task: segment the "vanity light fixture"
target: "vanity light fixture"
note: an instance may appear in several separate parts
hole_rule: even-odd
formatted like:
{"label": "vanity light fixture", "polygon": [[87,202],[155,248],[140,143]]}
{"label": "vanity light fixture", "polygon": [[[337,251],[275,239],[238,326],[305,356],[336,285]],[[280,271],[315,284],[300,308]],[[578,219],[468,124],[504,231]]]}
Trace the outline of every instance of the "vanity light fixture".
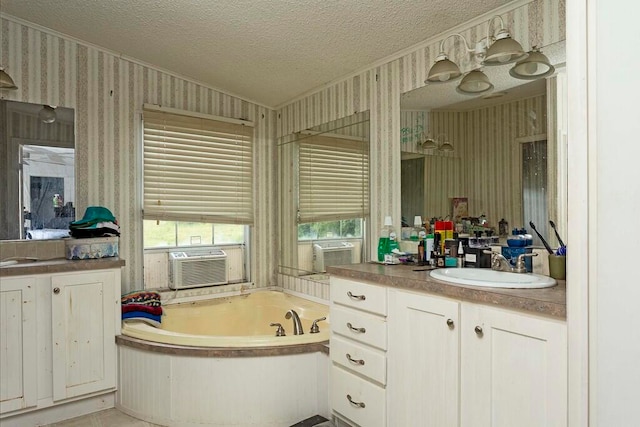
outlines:
{"label": "vanity light fixture", "polygon": [[456,89],[457,92],[466,95],[476,95],[491,90],[494,86],[489,80],[487,76],[483,72],[478,69],[468,72],[459,84]]}
{"label": "vanity light fixture", "polygon": [[14,90],[18,89],[13,80],[9,75],[4,69],[4,68],[0,66],[0,89],[7,90]]}
{"label": "vanity light fixture", "polygon": [[540,50],[540,49],[534,46],[525,59],[519,61],[509,70],[509,74],[514,78],[526,80],[534,80],[548,76],[554,73],[555,69],[550,63],[549,59]]}
{"label": "vanity light fixture", "polygon": [[43,108],[39,111],[38,116],[39,118],[43,123],[50,124],[55,122],[57,117],[55,109],[56,107],[48,105],[43,105]]}
{"label": "vanity light fixture", "polygon": [[[440,42],[440,51],[433,65],[429,70],[425,83],[429,84],[450,82],[463,76],[458,65],[449,59],[444,48],[445,42],[451,38],[457,37],[463,41],[465,51],[471,54],[479,65],[494,66],[507,64],[519,61],[510,73],[514,78],[533,79],[547,76],[536,71],[543,68],[545,73],[552,68],[545,56],[534,49],[529,53],[525,52],[519,42],[511,38],[510,34],[505,27],[502,17],[496,15],[487,22],[487,36],[476,43],[475,48],[471,48],[465,37],[461,34],[457,33],[449,35]],[[457,88],[458,93],[470,95],[478,94],[491,90],[493,86],[486,75],[478,69],[474,69],[466,74]],[[531,63],[526,61],[528,55],[533,55]],[[497,32],[494,26],[495,22],[500,23]]]}

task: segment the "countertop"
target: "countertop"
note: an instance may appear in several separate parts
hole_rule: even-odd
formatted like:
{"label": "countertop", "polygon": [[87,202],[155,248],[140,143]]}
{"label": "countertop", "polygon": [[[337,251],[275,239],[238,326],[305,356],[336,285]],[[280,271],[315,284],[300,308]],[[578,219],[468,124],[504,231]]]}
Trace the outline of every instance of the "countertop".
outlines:
{"label": "countertop", "polygon": [[39,261],[26,262],[22,262],[8,266],[0,267],[0,277],[55,273],[117,268],[125,266],[125,260],[115,257],[108,258],[82,260],[68,260],[63,258]]}
{"label": "countertop", "polygon": [[385,265],[372,263],[338,266],[327,266],[327,272],[333,275],[349,279],[359,280],[385,286],[426,292],[432,294],[467,301],[525,311],[557,318],[566,319],[566,282],[561,280],[553,287],[541,289],[504,289],[452,284],[431,278],[428,271],[414,271],[426,268],[413,265]]}

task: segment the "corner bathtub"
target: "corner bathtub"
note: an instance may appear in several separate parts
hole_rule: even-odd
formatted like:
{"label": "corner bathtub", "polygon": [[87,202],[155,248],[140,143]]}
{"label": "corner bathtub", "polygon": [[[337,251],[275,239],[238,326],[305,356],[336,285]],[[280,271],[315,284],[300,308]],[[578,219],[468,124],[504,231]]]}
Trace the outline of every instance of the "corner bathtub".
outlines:
{"label": "corner bathtub", "polygon": [[[126,322],[122,327],[122,336],[117,338],[119,355],[120,373],[117,407],[124,412],[152,423],[174,426],[250,426],[273,427],[288,426],[317,414],[328,417],[328,354],[329,325],[327,321],[319,321],[320,333],[309,334],[312,321],[328,315],[328,306],[277,291],[260,291],[245,295],[163,306],[162,328],[155,328],[145,323]],[[304,335],[293,335],[293,321],[285,319],[285,313],[293,308],[299,315],[303,325]],[[285,337],[275,337],[276,328],[268,325],[275,322],[281,323],[287,332]]]}

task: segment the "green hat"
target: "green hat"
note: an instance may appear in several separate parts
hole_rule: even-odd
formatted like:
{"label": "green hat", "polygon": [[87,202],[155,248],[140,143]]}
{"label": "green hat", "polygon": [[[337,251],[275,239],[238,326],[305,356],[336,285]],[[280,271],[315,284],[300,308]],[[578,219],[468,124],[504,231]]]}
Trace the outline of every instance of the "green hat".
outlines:
{"label": "green hat", "polygon": [[110,210],[104,207],[100,206],[89,206],[85,211],[84,215],[82,219],[71,223],[70,226],[79,226],[98,223],[99,222],[114,222],[117,220],[113,215]]}

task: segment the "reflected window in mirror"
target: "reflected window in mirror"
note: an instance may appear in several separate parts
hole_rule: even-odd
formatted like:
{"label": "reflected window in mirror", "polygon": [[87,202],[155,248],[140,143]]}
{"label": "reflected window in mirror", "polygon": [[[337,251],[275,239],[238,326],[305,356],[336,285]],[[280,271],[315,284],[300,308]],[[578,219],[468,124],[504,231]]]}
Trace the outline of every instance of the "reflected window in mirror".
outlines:
{"label": "reflected window in mirror", "polygon": [[316,274],[325,272],[327,266],[360,262],[364,259],[366,228],[369,206],[369,121],[367,112],[281,138],[279,142],[281,205],[281,220],[280,273],[311,278]]}
{"label": "reflected window in mirror", "polygon": [[69,236],[69,223],[75,221],[75,182],[74,113],[72,109],[62,107],[1,100],[0,108],[0,173],[5,183],[0,189],[0,198],[3,202],[0,223],[0,240],[29,239],[55,239]]}

